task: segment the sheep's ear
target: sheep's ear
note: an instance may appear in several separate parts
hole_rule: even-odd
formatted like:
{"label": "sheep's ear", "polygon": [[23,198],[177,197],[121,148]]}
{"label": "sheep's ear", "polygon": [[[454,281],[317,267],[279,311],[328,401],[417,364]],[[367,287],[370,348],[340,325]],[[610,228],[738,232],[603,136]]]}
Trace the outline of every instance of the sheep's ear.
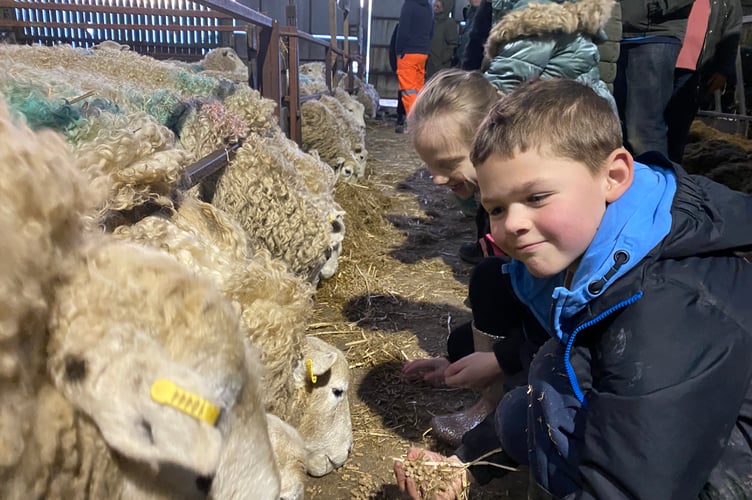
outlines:
{"label": "sheep's ear", "polygon": [[303,359],[299,362],[294,374],[296,382],[301,383],[308,382],[315,383],[313,378],[321,376],[330,371],[337,359],[337,354],[330,345],[314,337],[306,337],[303,353]]}

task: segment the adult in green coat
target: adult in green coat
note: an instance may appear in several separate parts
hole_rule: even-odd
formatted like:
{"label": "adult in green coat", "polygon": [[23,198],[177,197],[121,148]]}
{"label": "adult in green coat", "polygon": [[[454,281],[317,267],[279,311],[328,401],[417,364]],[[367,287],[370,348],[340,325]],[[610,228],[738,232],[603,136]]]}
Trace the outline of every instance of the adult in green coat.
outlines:
{"label": "adult in green coat", "polygon": [[454,18],[449,16],[454,11],[455,0],[435,0],[434,5],[434,29],[429,56],[426,65],[426,80],[440,70],[451,67],[459,42],[459,31],[457,23]]}

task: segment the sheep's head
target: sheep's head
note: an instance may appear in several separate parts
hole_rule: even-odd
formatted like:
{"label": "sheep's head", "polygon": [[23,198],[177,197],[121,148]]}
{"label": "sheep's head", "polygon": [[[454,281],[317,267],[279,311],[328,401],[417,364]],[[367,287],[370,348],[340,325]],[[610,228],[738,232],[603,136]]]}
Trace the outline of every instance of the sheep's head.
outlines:
{"label": "sheep's head", "polygon": [[342,245],[345,235],[344,211],[340,211],[330,216],[332,228],[331,239],[331,246],[328,253],[326,262],[320,272],[320,278],[325,279],[331,278],[336,272],[338,268],[338,260],[342,252]]}
{"label": "sheep's head", "polygon": [[336,178],[345,182],[355,182],[365,174],[365,166],[358,163],[351,154],[350,156],[346,158],[341,156],[335,158],[332,165],[334,169]]}
{"label": "sheep's head", "polygon": [[365,176],[365,172],[368,154],[368,153],[364,146],[360,144],[358,144],[353,147],[353,155],[356,162],[357,167],[357,171],[356,173],[357,177],[361,178]]}
{"label": "sheep's head", "polygon": [[49,370],[57,388],[79,409],[92,418],[107,443],[126,458],[156,471],[171,464],[205,476],[213,476],[219,464],[229,415],[247,381],[246,362],[238,311],[208,280],[197,276],[168,255],[136,245],[102,239],[108,243],[93,244],[79,264],[72,269],[71,279],[58,289],[50,327]]}
{"label": "sheep's head", "polygon": [[352,447],[352,430],[348,397],[350,377],[348,364],[342,352],[318,338],[307,336],[302,359],[294,371],[294,379],[298,387],[297,402],[299,415],[301,419],[298,428],[306,444],[308,473],[317,477],[322,476],[344,464]]}

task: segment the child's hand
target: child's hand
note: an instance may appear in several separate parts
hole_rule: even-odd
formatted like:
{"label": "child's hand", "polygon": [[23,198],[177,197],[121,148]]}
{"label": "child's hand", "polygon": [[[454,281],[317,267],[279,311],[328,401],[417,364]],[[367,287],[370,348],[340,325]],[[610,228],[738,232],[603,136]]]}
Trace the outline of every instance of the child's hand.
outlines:
{"label": "child's hand", "polygon": [[503,373],[493,352],[474,352],[449,365],[444,372],[444,381],[449,386],[478,389],[483,389],[499,378]]}
{"label": "child's hand", "polygon": [[406,377],[414,379],[421,376],[423,380],[435,384],[440,385],[444,383],[444,371],[450,364],[446,358],[441,357],[437,358],[420,359],[407,362],[403,367],[402,372]]}

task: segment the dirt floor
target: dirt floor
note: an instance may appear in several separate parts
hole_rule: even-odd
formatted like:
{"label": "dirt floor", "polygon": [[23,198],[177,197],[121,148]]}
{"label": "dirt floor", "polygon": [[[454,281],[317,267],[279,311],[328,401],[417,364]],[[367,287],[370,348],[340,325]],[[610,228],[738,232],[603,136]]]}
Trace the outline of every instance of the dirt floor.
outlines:
{"label": "dirt floor", "polygon": [[[341,185],[337,190],[337,199],[347,211],[347,234],[338,274],[322,284],[317,292],[315,318],[307,331],[337,346],[345,352],[350,363],[352,378],[349,395],[355,445],[345,466],[323,478],[310,478],[306,493],[308,498],[335,499],[386,499],[401,498],[392,473],[393,460],[402,456],[411,444],[446,453],[452,451],[432,437],[429,421],[433,415],[451,413],[477,401],[477,394],[470,391],[435,387],[403,381],[400,372],[402,364],[408,359],[445,354],[445,344],[449,329],[469,320],[472,315],[464,304],[471,267],[457,257],[458,246],[475,239],[474,219],[462,213],[449,192],[432,184],[429,174],[411,148],[407,136],[395,134],[391,122],[375,122],[368,125],[369,174],[359,185]],[[469,498],[526,498],[527,471],[514,472],[484,488],[470,487]]]}

